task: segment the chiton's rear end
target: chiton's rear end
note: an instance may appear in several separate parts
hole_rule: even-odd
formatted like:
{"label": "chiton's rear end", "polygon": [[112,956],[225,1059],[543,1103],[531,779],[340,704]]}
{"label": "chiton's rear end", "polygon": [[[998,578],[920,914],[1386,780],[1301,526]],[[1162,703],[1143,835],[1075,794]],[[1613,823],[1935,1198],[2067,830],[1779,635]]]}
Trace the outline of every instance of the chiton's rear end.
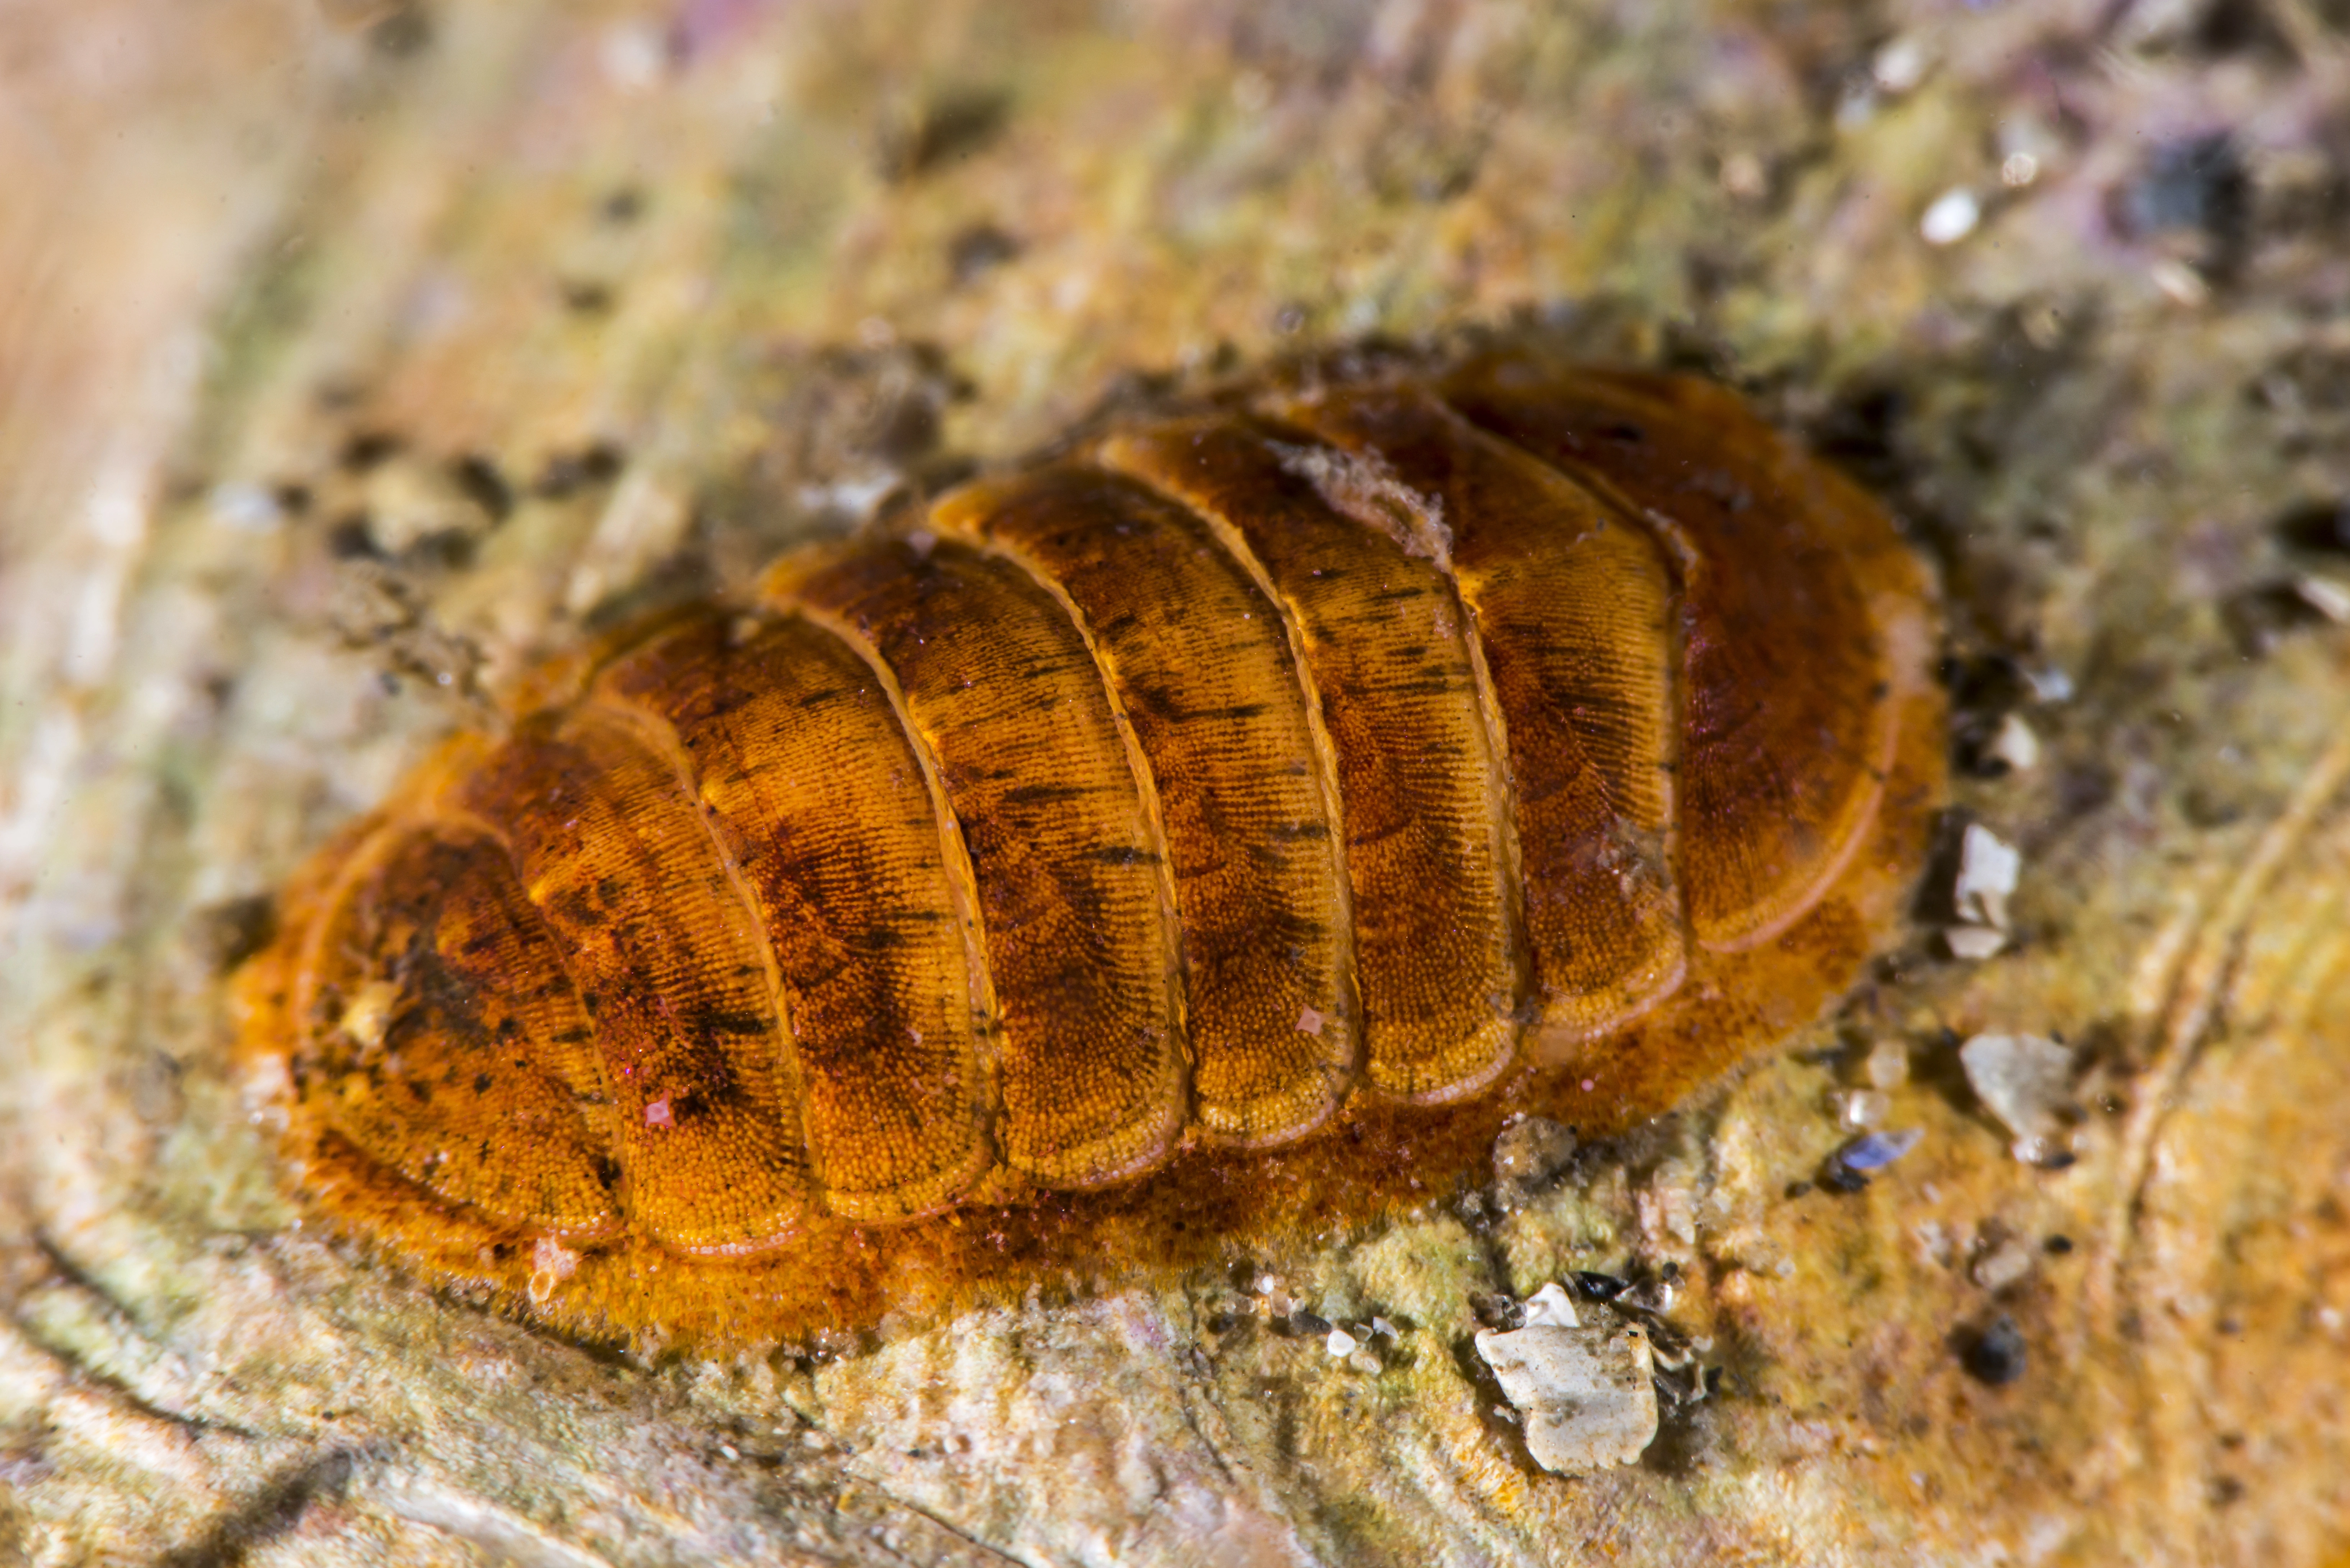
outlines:
{"label": "chiton's rear end", "polygon": [[317,1202],[439,1278],[487,1283],[547,1320],[579,1328],[769,1339],[1026,1282],[1066,1263],[1195,1262],[1237,1238],[1371,1212],[1469,1170],[1506,1112],[1540,1109],[1596,1134],[1655,1116],[1815,1014],[1883,940],[1918,862],[1941,771],[1927,591],[1882,512],[1713,388],[1494,357],[1433,377],[1295,381],[1079,443],[1067,455],[953,493],[870,535],[785,557],[753,601],[669,617],[606,644],[561,701],[450,746],[304,873],[247,987],[246,1054],[284,1066],[289,1151]]}

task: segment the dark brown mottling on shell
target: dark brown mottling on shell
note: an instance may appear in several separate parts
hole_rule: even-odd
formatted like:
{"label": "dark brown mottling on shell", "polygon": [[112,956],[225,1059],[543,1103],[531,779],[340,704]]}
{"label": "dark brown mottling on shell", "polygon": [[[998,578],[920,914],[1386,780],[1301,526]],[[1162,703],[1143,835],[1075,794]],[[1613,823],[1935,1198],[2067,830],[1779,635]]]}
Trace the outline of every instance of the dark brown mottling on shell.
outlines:
{"label": "dark brown mottling on shell", "polygon": [[1430,375],[1292,377],[1183,416],[1130,424],[773,567],[755,600],[671,616],[602,641],[501,732],[461,735],[302,872],[243,985],[244,1058],[281,1068],[287,1156],[313,1202],[433,1279],[489,1288],[514,1309],[572,1331],[744,1344],[940,1311],[1081,1270],[1173,1268],[1422,1198],[1479,1168],[1503,1117],[1528,1111],[1600,1135],[1664,1114],[1818,1014],[1895,928],[1943,781],[1930,593],[1880,509],[1717,387],[1497,355]]}

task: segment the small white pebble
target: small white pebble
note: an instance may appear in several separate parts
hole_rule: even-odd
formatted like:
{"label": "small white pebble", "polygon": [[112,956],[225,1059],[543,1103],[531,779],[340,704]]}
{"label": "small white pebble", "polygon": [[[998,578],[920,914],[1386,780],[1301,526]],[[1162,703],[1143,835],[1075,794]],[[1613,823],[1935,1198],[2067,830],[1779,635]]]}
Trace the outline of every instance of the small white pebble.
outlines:
{"label": "small white pebble", "polygon": [[2304,604],[2334,624],[2350,624],[2350,589],[2328,578],[2309,575],[2295,577],[2292,586],[2295,596]]}
{"label": "small white pebble", "polygon": [[1399,1338],[1399,1331],[1390,1322],[1383,1317],[1375,1315],[1370,1321],[1370,1328],[1373,1334],[1392,1339]]}
{"label": "small white pebble", "polygon": [[1949,245],[1964,238],[1977,228],[1981,214],[1980,202],[1973,192],[1965,187],[1955,187],[1937,198],[1927,209],[1920,221],[1919,233],[1928,243],[1939,246]]}
{"label": "small white pebble", "polygon": [[2040,172],[2039,159],[2031,152],[2018,151],[2010,154],[2002,161],[2001,173],[2002,183],[2012,189],[2022,189],[2034,182]]}
{"label": "small white pebble", "polygon": [[1878,1041],[1872,1045],[1865,1063],[1865,1073],[1870,1085],[1879,1091],[1888,1092],[1906,1085],[1909,1076],[1909,1052],[1906,1044],[1898,1040],[1887,1039]]}
{"label": "small white pebble", "polygon": [[1365,1376],[1375,1375],[1382,1370],[1382,1365],[1378,1356],[1373,1351],[1367,1348],[1356,1352],[1346,1359],[1349,1369]]}
{"label": "small white pebble", "polygon": [[[863,518],[871,515],[879,503],[898,489],[902,479],[893,472],[883,471],[858,477],[846,478],[828,484],[799,486],[795,495],[799,505],[810,511],[837,513],[846,517]],[[935,536],[918,529],[906,541],[923,557],[935,542]]]}
{"label": "small white pebble", "polygon": [[1876,1127],[1884,1121],[1890,1110],[1889,1096],[1877,1090],[1852,1090],[1836,1096],[1838,1121],[1844,1127],[1857,1130]]}
{"label": "small white pebble", "polygon": [[1326,1347],[1331,1357],[1342,1360],[1350,1357],[1360,1346],[1360,1343],[1344,1328],[1333,1326],[1326,1340]]}
{"label": "small white pebble", "polygon": [[2059,1111],[2071,1100],[2074,1052],[2055,1041],[2038,1036],[1983,1033],[1968,1039],[1960,1049],[1961,1065],[1978,1098],[2015,1136],[2012,1149],[2017,1159],[2035,1164],[2054,1151],[2061,1128]]}
{"label": "small white pebble", "polygon": [[1914,36],[1904,36],[1888,42],[1877,51],[1871,62],[1871,77],[1877,89],[1888,95],[1903,94],[1917,87],[1923,78],[1930,61],[1925,45]]}
{"label": "small white pebble", "polygon": [[1945,928],[1941,935],[1951,956],[1963,961],[1981,961],[1995,956],[2006,947],[2006,937],[2002,932],[1987,927],[1974,926]]}
{"label": "small white pebble", "polygon": [[2024,773],[2035,767],[2040,758],[2041,747],[2037,735],[2020,715],[2009,712],[2003,719],[2000,729],[1984,753],[2003,763],[2013,772]]}
{"label": "small white pebble", "polygon": [[2012,1237],[1974,1261],[1970,1270],[1970,1278],[1982,1290],[1995,1293],[2013,1284],[2030,1273],[2036,1262],[2034,1248],[2021,1237]]}
{"label": "small white pebble", "polygon": [[2155,262],[2149,269],[2149,277],[2158,290],[2175,304],[2187,308],[2198,308],[2210,302],[2211,288],[2203,275],[2190,265],[2174,258],[2164,258]]}
{"label": "small white pebble", "polygon": [[2063,669],[2052,666],[2044,670],[2024,671],[2025,679],[2033,688],[2034,698],[2044,705],[2069,701],[2076,692],[2071,676]]}
{"label": "small white pebble", "polygon": [[283,521],[283,511],[270,491],[250,482],[225,482],[213,487],[207,499],[208,513],[213,524],[235,532],[265,533],[275,531]]}
{"label": "small white pebble", "polygon": [[669,63],[669,47],[660,29],[650,23],[639,21],[617,25],[608,29],[600,41],[598,58],[608,83],[628,92],[641,92],[658,84]]}
{"label": "small white pebble", "polygon": [[2021,853],[1979,823],[1967,826],[1961,841],[1959,870],[1953,890],[1953,899],[1960,917],[1965,922],[2003,930],[2009,926],[2007,903],[2016,888],[2021,867]]}
{"label": "small white pebble", "polygon": [[1579,1320],[1571,1299],[1556,1282],[1544,1283],[1524,1303],[1524,1326],[1579,1327]]}

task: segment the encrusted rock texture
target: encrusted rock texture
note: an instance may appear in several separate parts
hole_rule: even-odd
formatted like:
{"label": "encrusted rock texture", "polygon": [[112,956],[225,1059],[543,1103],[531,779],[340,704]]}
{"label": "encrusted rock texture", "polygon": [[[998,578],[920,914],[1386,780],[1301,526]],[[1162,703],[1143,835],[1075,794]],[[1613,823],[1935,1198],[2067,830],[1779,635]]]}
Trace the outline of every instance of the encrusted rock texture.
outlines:
{"label": "encrusted rock texture", "polygon": [[[0,1563],[2264,1563],[2350,1562],[2350,13],[2336,0],[1528,6],[1499,0],[567,5],[99,0],[0,16]],[[1916,925],[1833,1015],[1718,1096],[1607,1145],[1519,1128],[1495,1169],[1370,1230],[1305,1238],[1159,1287],[1102,1268],[954,1320],[710,1362],[676,1345],[574,1345],[425,1288],[324,1231],[281,1191],[269,1126],[229,1064],[227,991],[294,866],[554,649],[673,598],[743,585],[765,557],[1098,416],[1257,362],[1378,338],[1439,349],[1484,334],[1720,376],[1885,496],[1945,587],[1958,813],[2022,856],[2012,898],[1922,888]],[[1578,1272],[1585,1322],[1637,1324],[1656,1345],[1661,1429],[1635,1464],[1571,1479],[1542,1470],[1473,1340]],[[2038,1086],[1976,1088],[1980,1035],[2028,1038]]]}

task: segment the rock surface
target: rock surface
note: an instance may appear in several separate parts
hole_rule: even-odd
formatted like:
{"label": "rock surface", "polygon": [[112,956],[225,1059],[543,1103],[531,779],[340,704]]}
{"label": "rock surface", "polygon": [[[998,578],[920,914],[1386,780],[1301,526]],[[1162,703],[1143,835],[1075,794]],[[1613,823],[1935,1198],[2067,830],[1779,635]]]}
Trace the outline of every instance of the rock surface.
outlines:
{"label": "rock surface", "polygon": [[[2318,0],[2010,5],[1280,4],[508,5],[102,0],[0,16],[0,1561],[204,1563],[2022,1562],[2340,1563],[2350,1533],[2350,634],[2322,609],[2350,571],[2333,518],[2350,482],[2350,21]],[[1952,697],[1984,760],[1959,804],[2022,859],[1996,955],[1952,961],[1934,910],[1834,1018],[1715,1099],[1634,1138],[1513,1165],[1504,1182],[1154,1293],[1102,1271],[941,1328],[718,1363],[540,1337],[344,1251],[284,1200],[224,1053],[224,976],[267,933],[270,893],[306,853],[545,649],[668,596],[738,582],[772,551],[1149,389],[1308,345],[1476,328],[1727,375],[1890,499],[1947,585]],[[1659,1434],[1632,1464],[1569,1480],[1544,1469],[1474,1347],[1497,1303],[1585,1276],[1656,1338]],[[2059,1040],[2076,1055],[2059,1158],[2020,1164],[1957,1054],[1982,1033]],[[1917,1145],[1842,1192],[1821,1185],[1854,1091]],[[1991,744],[2012,713],[2037,742],[2029,768]]]}

